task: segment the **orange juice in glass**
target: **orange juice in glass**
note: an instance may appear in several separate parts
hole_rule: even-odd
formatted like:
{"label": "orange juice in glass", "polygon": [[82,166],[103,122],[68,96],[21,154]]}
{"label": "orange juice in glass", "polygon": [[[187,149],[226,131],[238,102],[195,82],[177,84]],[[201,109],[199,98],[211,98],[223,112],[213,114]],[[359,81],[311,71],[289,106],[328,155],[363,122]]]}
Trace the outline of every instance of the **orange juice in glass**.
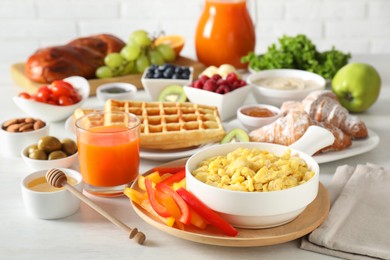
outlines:
{"label": "orange juice in glass", "polygon": [[247,55],[249,51],[254,51],[255,47],[255,32],[251,17],[247,9],[246,0],[205,0],[205,5],[197,26],[195,40],[196,53],[199,61],[208,66],[219,66],[223,64],[230,64],[238,68],[246,68],[247,64],[242,64],[240,61],[241,57]]}
{"label": "orange juice in glass", "polygon": [[84,189],[89,193],[100,196],[115,196],[123,194],[124,187],[134,180],[138,176],[140,159],[139,150],[139,129],[140,121],[135,115],[122,112],[99,112],[85,115],[76,121],[76,129],[80,170],[83,177]]}

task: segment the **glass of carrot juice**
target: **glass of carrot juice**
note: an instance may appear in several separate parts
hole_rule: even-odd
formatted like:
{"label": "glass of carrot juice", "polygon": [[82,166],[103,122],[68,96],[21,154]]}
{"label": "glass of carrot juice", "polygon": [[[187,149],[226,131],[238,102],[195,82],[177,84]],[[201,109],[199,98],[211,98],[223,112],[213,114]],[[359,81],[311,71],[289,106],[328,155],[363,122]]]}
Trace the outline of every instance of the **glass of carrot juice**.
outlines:
{"label": "glass of carrot juice", "polygon": [[139,145],[139,132],[140,120],[133,114],[122,112],[98,112],[85,115],[76,121],[76,129],[80,170],[83,178],[84,188],[89,193],[100,196],[117,196],[122,195],[125,186],[135,180],[139,173],[139,164],[140,160]]}

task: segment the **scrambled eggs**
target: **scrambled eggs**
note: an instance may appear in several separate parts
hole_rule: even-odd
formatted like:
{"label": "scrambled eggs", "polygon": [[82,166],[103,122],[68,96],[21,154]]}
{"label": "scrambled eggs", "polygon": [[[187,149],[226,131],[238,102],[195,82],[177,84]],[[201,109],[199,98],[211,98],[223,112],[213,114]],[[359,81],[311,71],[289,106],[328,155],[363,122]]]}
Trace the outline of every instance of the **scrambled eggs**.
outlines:
{"label": "scrambled eggs", "polygon": [[307,165],[303,159],[297,156],[291,156],[291,151],[287,150],[281,157],[267,151],[257,149],[239,148],[224,156],[216,156],[203,161],[199,165],[192,173],[198,180],[210,185],[225,189],[240,191],[256,192],[281,190],[293,187],[301,184],[307,181],[313,177],[315,173],[308,169]]}

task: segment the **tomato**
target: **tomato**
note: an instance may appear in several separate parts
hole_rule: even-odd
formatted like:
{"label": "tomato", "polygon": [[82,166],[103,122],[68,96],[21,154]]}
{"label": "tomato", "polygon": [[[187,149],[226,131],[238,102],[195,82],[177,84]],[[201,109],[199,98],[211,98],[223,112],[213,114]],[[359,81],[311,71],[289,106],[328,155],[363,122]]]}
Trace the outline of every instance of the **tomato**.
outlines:
{"label": "tomato", "polygon": [[68,86],[70,84],[65,84],[61,83],[64,81],[54,81],[49,87],[53,95],[58,97],[63,96],[71,96],[73,88]]}
{"label": "tomato", "polygon": [[47,88],[42,87],[38,90],[37,94],[36,94],[38,98],[44,102],[47,102],[49,99],[51,93],[47,86],[45,87]]}
{"label": "tomato", "polygon": [[69,83],[65,81],[61,80],[55,80],[57,81],[53,81],[52,84],[63,87],[67,87],[71,89],[74,89],[73,85],[72,85]]}
{"label": "tomato", "polygon": [[21,92],[18,96],[25,99],[30,99],[31,97],[31,95],[26,92]]}
{"label": "tomato", "polygon": [[73,105],[73,101],[69,96],[61,95],[58,99],[58,101],[59,105],[64,106],[66,106]]}

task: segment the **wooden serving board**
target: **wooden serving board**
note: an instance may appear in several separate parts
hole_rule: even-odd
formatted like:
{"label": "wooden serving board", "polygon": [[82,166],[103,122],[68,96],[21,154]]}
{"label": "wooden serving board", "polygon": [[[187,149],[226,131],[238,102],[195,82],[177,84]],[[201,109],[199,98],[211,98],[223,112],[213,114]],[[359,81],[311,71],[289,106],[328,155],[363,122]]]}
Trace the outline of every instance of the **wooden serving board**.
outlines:
{"label": "wooden serving board", "polygon": [[[21,86],[25,88],[28,92],[32,93],[36,92],[38,88],[44,84],[35,82],[31,80],[26,76],[25,71],[25,63],[18,63],[11,66],[11,76],[16,83]],[[90,87],[90,95],[92,96],[96,94],[96,88],[101,85],[106,83],[115,82],[124,82],[131,83],[141,90],[143,87],[141,81],[142,74],[133,74],[135,75],[130,75],[111,78],[103,79],[92,79],[88,80]],[[190,66],[194,68],[194,72],[193,79],[197,78],[200,73],[206,68],[203,64],[199,62],[185,57],[180,56],[171,64],[185,66]]]}
{"label": "wooden serving board", "polygon": [[[261,229],[245,229],[237,228],[239,234],[235,237],[230,237],[225,235],[220,231],[214,228],[209,225],[205,230],[201,230],[194,227],[190,230],[182,230],[170,227],[164,224],[155,218],[135,203],[131,202],[131,204],[136,213],[145,221],[156,228],[171,235],[187,240],[204,244],[232,247],[249,247],[273,245],[283,243],[300,238],[311,232],[323,222],[328,214],[330,207],[329,195],[325,187],[320,183],[317,197],[296,219],[286,224],[277,227]],[[188,158],[185,158],[161,165],[158,167],[172,167],[184,165]],[[136,181],[133,181],[132,188],[140,190]],[[151,170],[143,174],[145,176],[153,172]]]}

